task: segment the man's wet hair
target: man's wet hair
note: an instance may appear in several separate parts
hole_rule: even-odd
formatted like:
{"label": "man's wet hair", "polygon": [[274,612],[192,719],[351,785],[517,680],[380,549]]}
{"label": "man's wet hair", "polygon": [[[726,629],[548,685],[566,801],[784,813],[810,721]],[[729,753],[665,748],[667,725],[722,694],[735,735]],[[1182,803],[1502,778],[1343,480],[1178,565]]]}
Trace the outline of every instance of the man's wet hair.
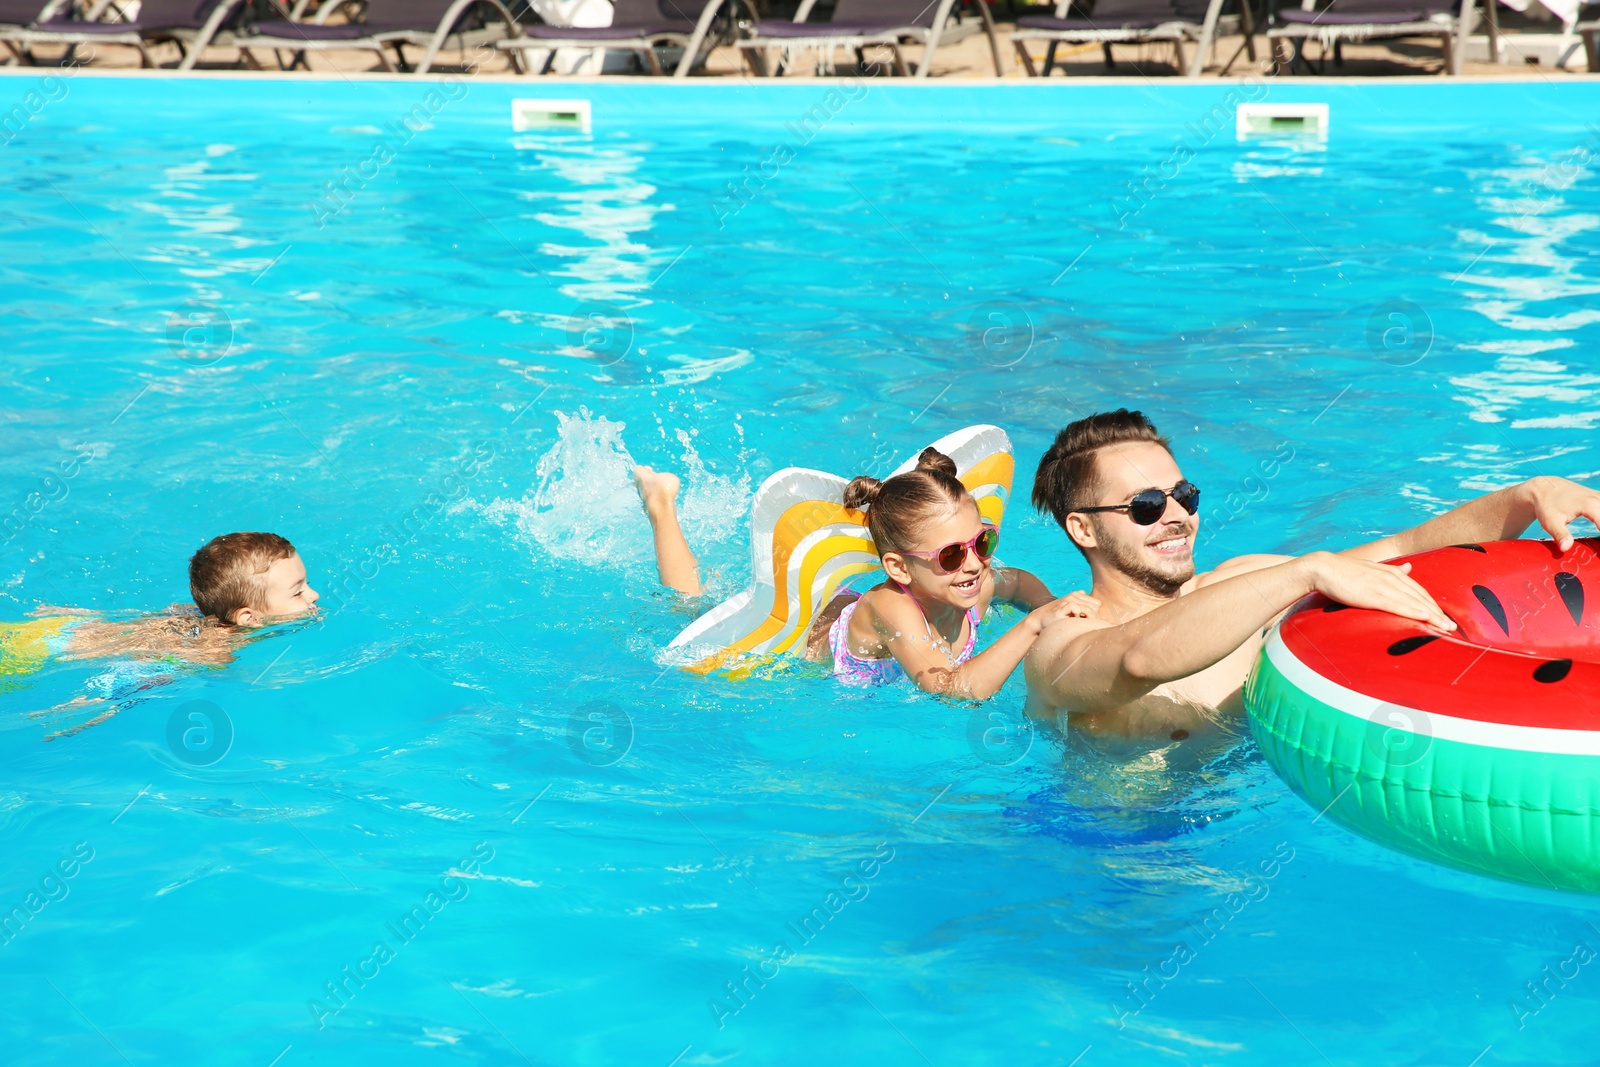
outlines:
{"label": "man's wet hair", "polygon": [[1070,423],[1060,431],[1038,464],[1031,500],[1038,511],[1047,512],[1065,529],[1065,520],[1071,512],[1094,504],[1101,487],[1097,466],[1097,455],[1100,450],[1113,445],[1138,442],[1156,443],[1171,453],[1170,442],[1143,413],[1135,410],[1119,409],[1092,415]]}

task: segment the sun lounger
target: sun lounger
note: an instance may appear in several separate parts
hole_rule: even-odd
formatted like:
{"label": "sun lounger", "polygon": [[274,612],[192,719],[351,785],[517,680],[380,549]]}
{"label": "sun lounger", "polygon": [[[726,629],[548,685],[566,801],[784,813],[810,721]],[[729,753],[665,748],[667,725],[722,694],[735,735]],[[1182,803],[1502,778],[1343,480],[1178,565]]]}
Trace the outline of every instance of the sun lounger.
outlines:
{"label": "sun lounger", "polygon": [[1574,31],[1583,38],[1589,72],[1600,72],[1600,19],[1578,22],[1574,27]]}
{"label": "sun lounger", "polygon": [[[121,45],[137,49],[142,67],[156,66],[147,47],[164,42],[177,43],[182,57],[178,69],[191,70],[207,47],[231,44],[235,31],[248,13],[244,0],[142,0],[137,19],[125,20],[113,0],[100,0],[83,19],[47,18],[27,27],[10,31],[0,30],[0,35],[19,57],[31,59],[30,49],[36,44],[64,44],[70,46]],[[259,0],[279,11],[276,0]]]}
{"label": "sun lounger", "polygon": [[[1177,69],[1191,78],[1199,76],[1210,53],[1223,0],[1097,0],[1087,14],[1072,15],[1069,10],[1078,0],[1061,0],[1054,16],[1025,16],[1017,20],[1017,30],[1010,36],[1029,76],[1039,74],[1026,43],[1044,40],[1049,46],[1042,75],[1048,77],[1055,62],[1056,49],[1063,44],[1101,44],[1108,67],[1113,65],[1112,45],[1169,42],[1175,48]],[[1185,61],[1184,46],[1187,41],[1197,45],[1192,59]]]}
{"label": "sun lounger", "polygon": [[[988,36],[996,78],[1004,73],[995,25],[985,0],[973,0],[980,18],[969,23],[952,18],[957,0],[839,0],[830,22],[806,22],[817,0],[803,0],[793,21],[762,20],[747,29],[747,38],[738,42],[757,74],[778,74],[791,64],[798,53],[809,52],[817,54],[825,71],[831,69],[835,51],[839,48],[851,49],[864,64],[863,51],[869,47],[887,47],[892,53],[896,72],[904,76],[910,73],[902,48],[905,43],[920,44],[924,49],[915,77],[926,78],[939,45],[956,42],[981,31]],[[776,65],[770,64],[766,52],[780,48],[782,57]]]}
{"label": "sun lounger", "polygon": [[52,19],[57,11],[68,6],[71,0],[51,0],[47,3],[42,0],[0,0],[0,27],[7,30],[22,29],[40,22]]}
{"label": "sun lounger", "polygon": [[518,24],[502,0],[370,0],[361,10],[360,20],[329,25],[331,16],[356,6],[354,0],[329,0],[322,5],[313,21],[281,20],[257,22],[251,35],[233,41],[241,49],[289,50],[295,56],[289,67],[302,63],[307,52],[333,50],[371,51],[384,71],[397,71],[387,52],[393,47],[400,71],[410,69],[403,49],[408,45],[424,50],[423,58],[415,65],[416,74],[427,74],[447,40],[454,36],[462,49],[493,45],[519,34]]}
{"label": "sun lounger", "polygon": [[[72,0],[49,0],[48,4],[40,0],[0,0],[0,35],[20,31],[41,22],[51,20],[57,11],[67,6]],[[7,42],[13,57],[21,63],[31,63],[32,59],[24,50]]]}
{"label": "sun lounger", "polygon": [[[1445,70],[1454,76],[1460,73],[1466,39],[1474,30],[1478,16],[1476,0],[1336,0],[1321,9],[1314,9],[1314,0],[1304,0],[1301,8],[1284,8],[1277,11],[1268,34],[1280,72],[1288,72],[1296,58],[1310,70],[1302,52],[1305,40],[1317,39],[1325,54],[1331,50],[1339,61],[1338,48],[1342,43],[1415,37],[1434,37],[1440,41]],[[1498,26],[1494,0],[1487,0],[1486,7],[1490,55],[1498,55]]]}
{"label": "sun lounger", "polygon": [[554,26],[542,23],[524,26],[522,38],[501,42],[497,47],[509,52],[518,71],[526,73],[532,68],[527,52],[549,50],[538,73],[549,73],[559,48],[609,49],[634,52],[653,76],[664,73],[658,48],[671,47],[682,48],[682,55],[674,70],[674,77],[683,78],[718,44],[732,39],[735,13],[741,5],[752,20],[757,16],[747,0],[613,0],[613,24],[605,27]]}

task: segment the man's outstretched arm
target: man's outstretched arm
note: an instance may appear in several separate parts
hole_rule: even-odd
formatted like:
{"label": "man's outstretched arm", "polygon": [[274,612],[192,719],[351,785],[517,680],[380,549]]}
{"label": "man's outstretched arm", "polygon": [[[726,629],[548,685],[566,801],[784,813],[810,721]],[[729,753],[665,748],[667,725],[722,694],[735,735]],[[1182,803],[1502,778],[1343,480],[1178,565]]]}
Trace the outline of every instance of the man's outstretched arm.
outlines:
{"label": "man's outstretched arm", "polygon": [[1426,591],[1408,576],[1409,566],[1396,567],[1319,552],[1210,583],[1119,626],[1067,620],[1045,630],[1025,659],[1029,689],[1053,706],[1073,712],[1094,712],[1122,707],[1166,683],[1190,676],[1224,659],[1285,609],[1310,592],[1320,592],[1347,605],[1384,610],[1449,631],[1455,628]]}
{"label": "man's outstretched arm", "polygon": [[1583,517],[1600,526],[1600,493],[1565,478],[1538,477],[1480,497],[1408,530],[1340,553],[1358,559],[1378,561],[1457,544],[1518,538],[1535,520],[1555,539],[1561,552],[1571,548],[1574,539],[1569,524]]}

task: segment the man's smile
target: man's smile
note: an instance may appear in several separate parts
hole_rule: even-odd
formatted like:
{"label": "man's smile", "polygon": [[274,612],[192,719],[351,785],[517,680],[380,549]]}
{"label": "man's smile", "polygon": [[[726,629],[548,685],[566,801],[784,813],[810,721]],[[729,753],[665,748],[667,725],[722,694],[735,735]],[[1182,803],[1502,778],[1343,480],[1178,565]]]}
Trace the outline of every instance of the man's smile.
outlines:
{"label": "man's smile", "polygon": [[1148,547],[1157,553],[1166,556],[1182,555],[1190,551],[1192,531],[1186,530],[1175,531],[1168,531],[1158,540],[1148,543]]}

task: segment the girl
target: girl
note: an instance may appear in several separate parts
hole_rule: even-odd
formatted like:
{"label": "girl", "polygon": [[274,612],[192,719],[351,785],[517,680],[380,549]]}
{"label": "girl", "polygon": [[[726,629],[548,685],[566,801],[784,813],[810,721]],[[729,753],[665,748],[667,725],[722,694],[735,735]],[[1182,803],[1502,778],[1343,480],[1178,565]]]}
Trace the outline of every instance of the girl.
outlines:
{"label": "girl", "polygon": [[[868,526],[888,580],[861,595],[841,591],[818,616],[809,635],[808,658],[833,661],[835,674],[844,685],[869,686],[911,678],[924,691],[982,700],[999,690],[1043,628],[1062,617],[1094,617],[1099,603],[1081,592],[1056,600],[1040,580],[1022,569],[990,567],[1000,532],[982,521],[975,501],[956,476],[955,462],[931,447],[920,453],[916,469],[884,480],[859,476],[846,487],[843,504],[866,512]],[[697,564],[674,514],[679,478],[641,466],[633,473],[653,530],[660,578],[665,585],[691,596],[701,593]],[[978,624],[995,598],[1029,609],[1026,619],[976,656]]]}

